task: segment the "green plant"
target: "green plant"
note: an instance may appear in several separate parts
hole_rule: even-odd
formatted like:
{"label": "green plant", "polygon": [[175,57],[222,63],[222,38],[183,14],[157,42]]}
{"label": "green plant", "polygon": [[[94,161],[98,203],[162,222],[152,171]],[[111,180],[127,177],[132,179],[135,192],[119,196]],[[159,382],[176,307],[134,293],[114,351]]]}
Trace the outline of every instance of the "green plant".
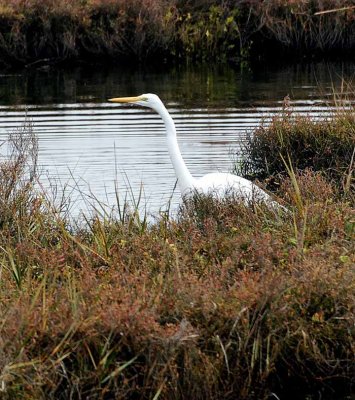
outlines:
{"label": "green plant", "polygon": [[223,4],[210,6],[205,10],[182,13],[179,17],[177,46],[182,48],[178,51],[186,55],[191,58],[206,60],[207,59],[214,59],[225,60],[246,57],[247,53],[247,44],[243,43],[239,26],[240,12],[238,8],[230,8]]}

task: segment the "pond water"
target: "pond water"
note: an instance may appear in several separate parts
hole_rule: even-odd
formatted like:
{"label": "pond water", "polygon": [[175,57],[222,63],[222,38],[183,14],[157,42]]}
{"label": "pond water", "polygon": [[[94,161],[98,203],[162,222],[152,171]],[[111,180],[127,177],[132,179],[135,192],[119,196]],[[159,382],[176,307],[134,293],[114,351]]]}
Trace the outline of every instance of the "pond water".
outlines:
{"label": "pond water", "polygon": [[[39,140],[39,163],[44,187],[56,185],[57,195],[64,191],[71,199],[71,212],[77,213],[99,202],[110,207],[117,205],[117,193],[122,201],[125,197],[138,199],[143,193],[141,203],[153,215],[160,209],[165,210],[171,197],[173,208],[179,203],[180,195],[177,188],[174,192],[176,181],[167,150],[164,127],[158,115],[148,109],[109,103],[108,98],[122,96],[131,96],[149,92],[159,94],[176,123],[181,152],[193,175],[198,176],[214,171],[230,171],[238,156],[238,149],[248,132],[252,131],[262,120],[280,111],[284,97],[289,94],[294,110],[317,117],[330,111],[325,102],[340,88],[342,78],[351,79],[355,71],[353,63],[320,64],[296,65],[274,69],[238,70],[228,67],[186,67],[156,70],[95,67],[77,67],[69,70],[43,69],[0,74],[0,139],[5,141],[7,134],[23,124],[26,117],[31,120]],[[2,158],[7,154],[3,145],[0,149]]]}

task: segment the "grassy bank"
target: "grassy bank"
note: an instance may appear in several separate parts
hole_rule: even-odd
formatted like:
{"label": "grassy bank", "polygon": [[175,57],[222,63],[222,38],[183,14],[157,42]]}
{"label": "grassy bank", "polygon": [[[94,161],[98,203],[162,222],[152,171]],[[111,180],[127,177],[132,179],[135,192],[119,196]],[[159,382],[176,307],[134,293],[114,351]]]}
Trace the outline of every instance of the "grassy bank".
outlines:
{"label": "grassy bank", "polygon": [[2,399],[109,399],[235,399],[298,398],[308,393],[321,393],[322,398],[336,398],[349,393],[353,376],[354,342],[354,278],[355,248],[354,191],[344,192],[323,177],[321,172],[299,171],[284,177],[278,194],[289,206],[291,214],[277,214],[259,203],[248,207],[230,198],[218,204],[208,197],[194,198],[183,205],[177,218],[173,220],[163,215],[150,224],[133,212],[88,218],[84,227],[64,218],[45,193],[36,190],[36,139],[29,125],[10,136],[10,157],[1,161],[0,210],[0,389]]}
{"label": "grassy bank", "polygon": [[[264,58],[269,52],[284,51],[303,56],[325,55],[330,52],[350,54],[354,47],[355,39],[353,27],[355,11],[351,0],[313,0],[309,2],[297,2],[285,0],[261,1],[215,1],[207,0],[196,2],[169,0],[87,0],[83,1],[49,0],[6,1],[0,0],[0,55],[3,64],[53,63],[71,60],[144,60],[151,58],[162,60],[218,60],[239,62],[243,60]],[[341,9],[336,12],[313,15],[328,9]]]}

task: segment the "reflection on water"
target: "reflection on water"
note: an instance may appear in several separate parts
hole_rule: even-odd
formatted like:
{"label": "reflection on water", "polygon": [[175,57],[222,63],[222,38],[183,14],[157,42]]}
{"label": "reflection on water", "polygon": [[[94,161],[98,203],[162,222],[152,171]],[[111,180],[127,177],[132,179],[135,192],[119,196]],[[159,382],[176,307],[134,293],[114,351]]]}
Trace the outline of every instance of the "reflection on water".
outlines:
{"label": "reflection on water", "polygon": [[[86,207],[83,199],[88,199],[92,196],[110,205],[116,204],[115,185],[123,197],[128,190],[137,198],[142,186],[148,208],[153,212],[166,205],[173,192],[175,178],[166,147],[164,127],[158,115],[150,110],[108,103],[107,98],[125,95],[135,95],[147,92],[157,93],[165,103],[176,123],[181,151],[186,162],[192,173],[197,176],[216,170],[231,170],[233,161],[231,154],[236,152],[246,133],[259,124],[262,119],[280,111],[283,97],[289,93],[295,110],[316,117],[325,112],[329,112],[323,100],[340,84],[340,76],[351,76],[353,65],[349,63],[344,65],[293,67],[279,70],[241,73],[229,68],[160,71],[156,72],[117,70],[96,70],[79,68],[72,71],[40,71],[15,74],[0,75],[0,134],[2,138],[24,121],[25,115],[32,120],[39,139],[39,161],[44,175],[58,178],[61,186],[76,187],[72,194],[75,210]],[[173,204],[178,204],[179,192],[173,194]]]}

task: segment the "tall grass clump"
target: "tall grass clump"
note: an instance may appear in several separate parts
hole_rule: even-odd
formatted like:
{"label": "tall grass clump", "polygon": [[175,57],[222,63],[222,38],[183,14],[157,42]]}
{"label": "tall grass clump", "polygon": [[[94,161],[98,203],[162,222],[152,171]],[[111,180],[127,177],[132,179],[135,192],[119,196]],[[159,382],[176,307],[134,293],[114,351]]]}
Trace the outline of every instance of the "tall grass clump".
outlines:
{"label": "tall grass clump", "polygon": [[39,199],[34,195],[33,190],[37,177],[37,166],[38,144],[31,122],[27,121],[22,127],[15,130],[10,134],[7,141],[3,141],[1,145],[4,151],[0,166],[0,219],[1,233],[6,233],[9,237],[13,237],[19,242],[22,236],[26,236],[27,225],[38,212],[40,205]]}
{"label": "tall grass clump", "polygon": [[[350,394],[353,376],[354,342],[354,210],[350,202],[336,195],[336,189],[320,173],[296,171],[282,181],[280,195],[287,200],[293,213],[278,213],[259,203],[245,205],[231,196],[219,202],[208,196],[200,196],[185,200],[175,220],[164,215],[149,223],[124,207],[124,215],[107,214],[88,217],[84,226],[62,218],[35,183],[39,179],[35,161],[36,148],[29,133],[25,146],[16,146],[9,159],[1,159],[2,186],[11,194],[1,205],[4,214],[0,228],[0,387],[2,399],[104,399],[253,399],[310,397],[315,393],[325,399],[335,399]],[[300,198],[304,207],[297,206]]]}
{"label": "tall grass clump", "polygon": [[314,57],[318,54],[332,53],[343,50],[351,54],[354,44],[355,37],[352,26],[355,20],[355,11],[353,2],[349,0],[316,0],[306,1],[274,0],[265,2],[258,1],[250,3],[251,10],[259,24],[259,28],[256,34],[259,38],[254,38],[257,50],[265,55],[265,50],[275,54],[275,48],[279,52],[284,49],[288,54]]}
{"label": "tall grass clump", "polygon": [[331,115],[321,116],[314,118],[307,115],[300,115],[290,109],[284,109],[281,113],[272,117],[271,122],[264,122],[250,134],[242,151],[243,155],[241,164],[237,167],[240,173],[252,179],[268,180],[273,184],[277,175],[287,176],[287,165],[291,164],[294,169],[299,170],[309,169],[315,172],[320,172],[326,180],[331,182],[342,191],[354,191],[355,143],[355,110],[352,102],[347,105],[331,112]]}

